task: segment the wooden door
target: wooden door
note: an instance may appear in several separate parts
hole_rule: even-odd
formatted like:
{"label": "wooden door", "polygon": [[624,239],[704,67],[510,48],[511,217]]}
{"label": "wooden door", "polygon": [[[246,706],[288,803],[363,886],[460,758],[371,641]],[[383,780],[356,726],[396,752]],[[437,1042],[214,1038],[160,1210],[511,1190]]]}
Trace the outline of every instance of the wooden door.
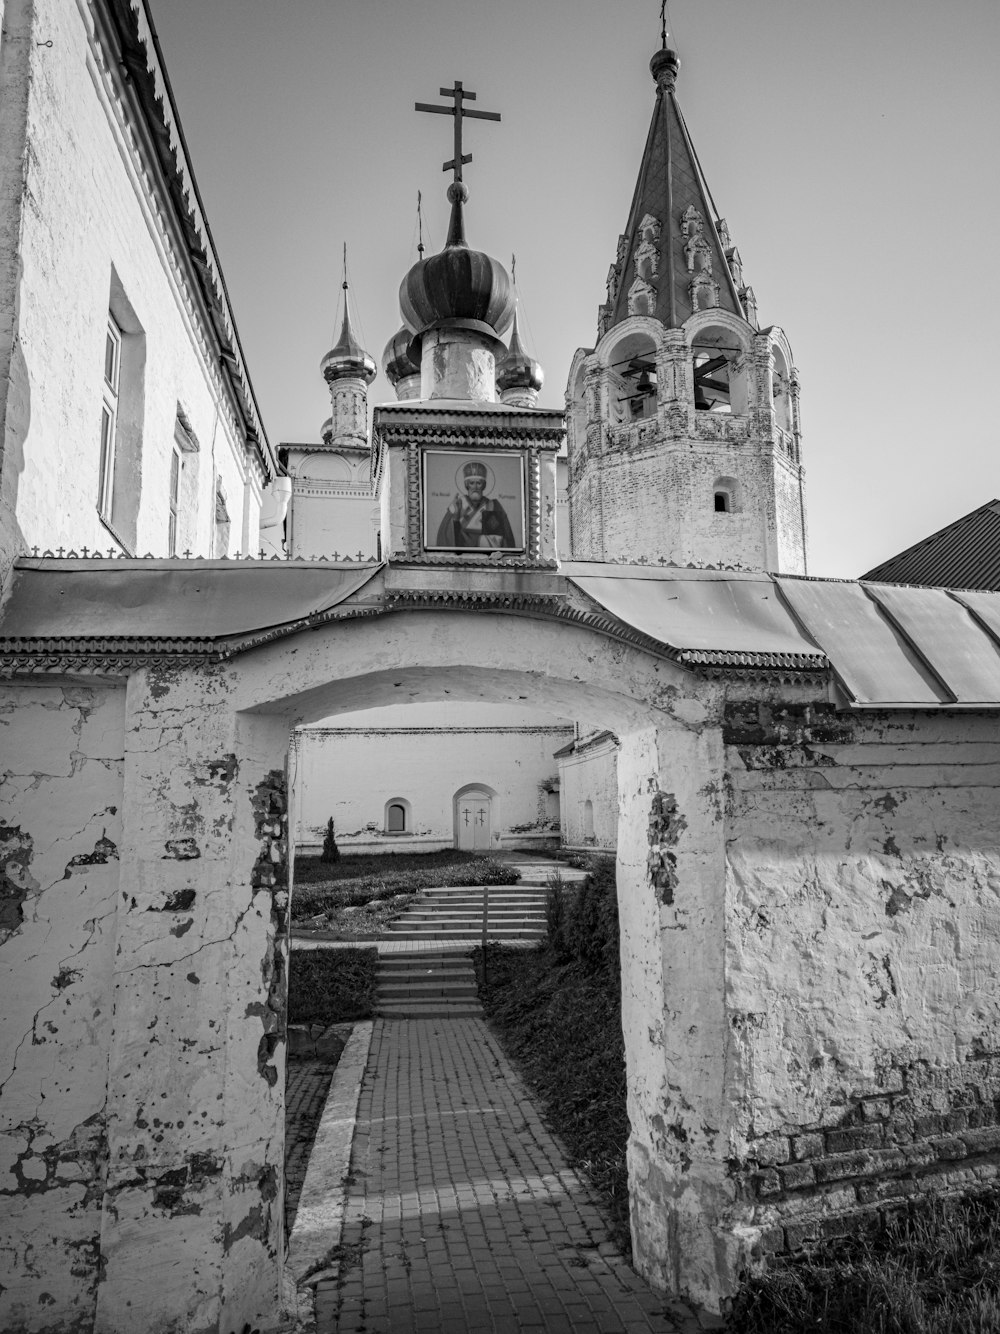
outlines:
{"label": "wooden door", "polygon": [[487,852],[491,846],[491,805],[489,797],[482,793],[468,793],[460,798],[458,804],[458,845],[460,849]]}

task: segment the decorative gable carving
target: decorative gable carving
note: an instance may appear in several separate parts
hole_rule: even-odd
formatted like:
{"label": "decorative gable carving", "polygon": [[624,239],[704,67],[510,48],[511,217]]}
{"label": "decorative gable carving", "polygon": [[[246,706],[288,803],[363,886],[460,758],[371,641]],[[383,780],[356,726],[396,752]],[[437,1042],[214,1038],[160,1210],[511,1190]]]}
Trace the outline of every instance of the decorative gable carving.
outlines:
{"label": "decorative gable carving", "polygon": [[713,269],[712,248],[704,233],[705,226],[703,215],[690,204],[682,216],[680,227],[682,234],[685,238],[684,251],[688,272],[694,274],[703,274],[711,278]]}
{"label": "decorative gable carving", "polygon": [[634,270],[637,276],[648,281],[653,281],[659,276],[660,242],[662,227],[660,221],[651,214],[646,214],[640,224],[638,232],[639,242],[633,253]]}
{"label": "decorative gable carving", "polygon": [[630,287],[628,294],[628,309],[629,315],[653,315],[655,309],[656,295],[656,289],[650,282],[641,277],[637,276]]}

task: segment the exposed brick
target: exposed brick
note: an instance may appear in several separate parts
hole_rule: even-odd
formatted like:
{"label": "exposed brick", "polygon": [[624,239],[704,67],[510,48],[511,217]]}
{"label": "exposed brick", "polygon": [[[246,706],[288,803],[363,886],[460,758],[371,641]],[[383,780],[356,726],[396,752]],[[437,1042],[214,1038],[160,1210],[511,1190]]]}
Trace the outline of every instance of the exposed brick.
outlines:
{"label": "exposed brick", "polygon": [[967,1129],[969,1124],[969,1111],[963,1108],[959,1108],[946,1114],[944,1118],[943,1127],[947,1132],[954,1132]]}
{"label": "exposed brick", "polygon": [[821,1183],[839,1180],[849,1177],[869,1174],[876,1165],[877,1161],[871,1153],[857,1152],[823,1160],[815,1164],[815,1173],[817,1181]]}
{"label": "exposed brick", "polygon": [[887,1098],[864,1099],[860,1105],[860,1111],[863,1121],[867,1123],[886,1121],[890,1116],[892,1109],[891,1101]]}
{"label": "exposed brick", "polygon": [[761,1197],[766,1197],[781,1193],[781,1182],[777,1172],[770,1169],[769,1170],[753,1174],[751,1178],[752,1185],[757,1195]]}
{"label": "exposed brick", "polygon": [[823,1133],[809,1133],[796,1136],[792,1139],[793,1157],[798,1160],[820,1157],[826,1152]]}
{"label": "exposed brick", "polygon": [[753,1159],[762,1167],[769,1167],[788,1162],[791,1156],[790,1140],[785,1136],[769,1136],[752,1142],[748,1150],[748,1157]]}
{"label": "exposed brick", "polygon": [[944,1128],[943,1117],[939,1114],[933,1114],[916,1117],[914,1121],[914,1132],[915,1136],[923,1138],[940,1134]]}
{"label": "exposed brick", "polygon": [[946,1160],[964,1158],[967,1154],[967,1148],[962,1139],[956,1136],[937,1139],[931,1142],[938,1158]]}
{"label": "exposed brick", "polygon": [[777,1171],[783,1187],[787,1190],[804,1188],[815,1185],[815,1173],[812,1165],[809,1161],[780,1167]]}
{"label": "exposed brick", "polygon": [[828,1152],[833,1154],[849,1152],[860,1149],[879,1147],[883,1141],[882,1125],[874,1124],[842,1130],[831,1130],[826,1133],[826,1147]]}
{"label": "exposed brick", "polygon": [[780,1227],[771,1227],[763,1230],[757,1242],[752,1250],[752,1254],[755,1258],[760,1256],[774,1254],[784,1249],[785,1244],[784,1229]]}
{"label": "exposed brick", "polygon": [[791,1251],[799,1250],[805,1245],[819,1240],[820,1219],[788,1225],[785,1229],[786,1248]]}
{"label": "exposed brick", "polygon": [[993,1125],[979,1129],[963,1131],[961,1137],[970,1153],[982,1153],[991,1151],[1000,1147],[1000,1126]]}

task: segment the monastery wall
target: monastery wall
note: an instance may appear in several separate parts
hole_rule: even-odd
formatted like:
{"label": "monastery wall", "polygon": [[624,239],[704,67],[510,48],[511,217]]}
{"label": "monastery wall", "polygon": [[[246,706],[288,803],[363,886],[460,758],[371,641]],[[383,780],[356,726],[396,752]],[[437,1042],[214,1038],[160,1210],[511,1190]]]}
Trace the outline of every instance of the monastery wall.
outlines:
{"label": "monastery wall", "polygon": [[[456,846],[456,793],[475,784],[493,794],[491,804],[492,845],[495,849],[537,841],[557,842],[559,818],[552,787],[558,774],[554,752],[572,738],[572,727],[562,724],[489,725],[475,725],[473,711],[467,711],[458,723],[450,723],[447,705],[437,707],[438,726],[311,728],[297,731],[294,780],[296,844],[297,852],[319,852],[328,818],[333,817],[340,851],[375,852],[427,851]],[[387,832],[387,806],[392,802],[403,803],[408,815],[404,833]]]}
{"label": "monastery wall", "polygon": [[0,1196],[3,1200],[0,1251],[4,1256],[0,1311],[0,1329],[13,1330],[52,1329],[91,1328],[99,1273],[102,1203],[108,1164],[107,1098],[123,798],[125,689],[7,684],[0,694],[3,823],[0,829],[0,953],[6,984],[0,1015]]}
{"label": "monastery wall", "polygon": [[613,850],[617,844],[619,812],[617,766],[618,745],[611,733],[600,733],[589,739],[578,742],[572,753],[559,757],[561,835],[563,843],[571,847],[589,846]]}
{"label": "monastery wall", "polygon": [[167,554],[171,468],[179,409],[191,427],[183,440],[177,551],[211,556],[215,539],[216,476],[221,483],[231,521],[230,552],[239,550],[242,537],[256,551],[259,484],[251,483],[244,516],[245,462],[221,387],[220,374],[170,250],[180,241],[159,211],[137,141],[136,119],[126,128],[116,95],[121,73],[104,69],[99,44],[88,35],[90,11],[84,0],[35,0],[27,97],[27,144],[24,157],[17,337],[6,409],[3,499],[21,547],[119,549],[98,513],[103,374],[109,308],[122,330],[117,457],[113,525],[123,543],[139,553]]}
{"label": "monastery wall", "polygon": [[738,1161],[737,1190],[762,1234],[763,1252],[795,1250],[807,1241],[855,1230],[912,1195],[972,1189],[995,1180],[1000,1169],[1000,911],[1000,726],[995,715],[816,715],[807,733],[792,710],[772,715],[750,705],[729,707],[725,734],[729,793],[727,818],[726,967],[732,1089],[730,1154]]}

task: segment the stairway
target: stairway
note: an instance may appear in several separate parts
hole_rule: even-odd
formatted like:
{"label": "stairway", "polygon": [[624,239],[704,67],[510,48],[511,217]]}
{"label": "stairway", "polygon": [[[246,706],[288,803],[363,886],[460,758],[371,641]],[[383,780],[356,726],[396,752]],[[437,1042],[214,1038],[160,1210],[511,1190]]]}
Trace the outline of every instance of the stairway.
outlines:
{"label": "stairway", "polygon": [[[482,938],[484,891],[482,887],[447,887],[423,891],[411,907],[389,924],[388,931],[392,940],[479,943]],[[545,934],[545,907],[547,891],[543,885],[519,885],[489,886],[488,907],[488,938],[492,941],[540,942]]]}
{"label": "stairway", "polygon": [[[391,952],[380,953],[376,1012],[383,1018],[450,1018],[482,1016],[471,952],[482,940],[484,893],[483,887],[447,887],[422,891],[412,906],[388,925],[387,940],[400,945]],[[488,940],[536,944],[544,937],[546,888],[543,884],[490,886],[487,909]]]}
{"label": "stairway", "polygon": [[441,950],[386,954],[379,957],[376,1012],[382,1018],[447,1018],[482,1017],[482,1009],[478,999],[476,978],[471,954],[460,950]]}

